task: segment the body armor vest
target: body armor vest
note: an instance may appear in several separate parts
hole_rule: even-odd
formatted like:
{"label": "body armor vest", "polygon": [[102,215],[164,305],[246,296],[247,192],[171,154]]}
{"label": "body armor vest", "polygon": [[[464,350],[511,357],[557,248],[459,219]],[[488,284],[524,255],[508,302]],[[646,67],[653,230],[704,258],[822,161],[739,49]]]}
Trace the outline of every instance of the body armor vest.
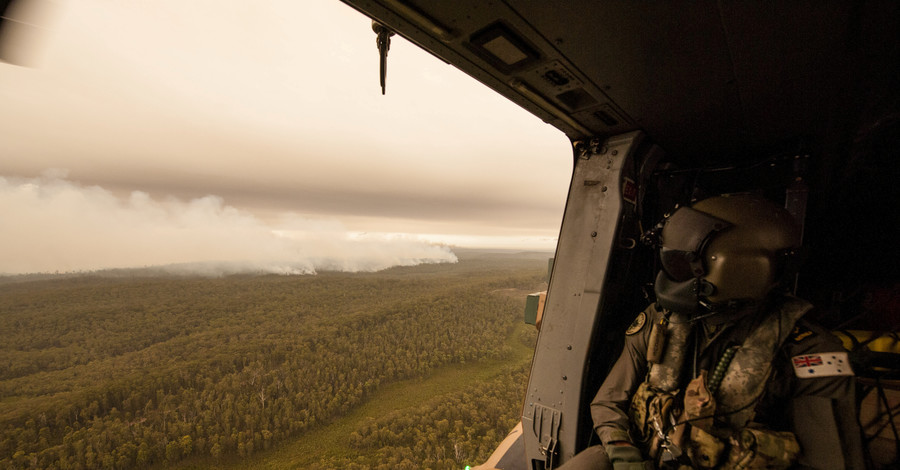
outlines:
{"label": "body armor vest", "polygon": [[666,339],[661,361],[651,363],[647,379],[633,396],[631,407],[632,422],[646,450],[652,458],[663,461],[686,462],[689,458],[694,468],[758,468],[760,464],[771,468],[788,467],[800,450],[792,433],[779,433],[760,429],[752,423],[756,406],[764,391],[772,369],[772,361],[793,328],[796,321],[811,309],[811,304],[793,297],[785,297],[760,318],[745,317],[731,328],[752,328],[739,346],[726,349],[717,364],[711,364],[712,371],[703,371],[688,384],[684,384],[684,369],[690,347],[688,343],[694,323],[674,312],[664,312],[651,331],[650,349],[659,343],[654,337],[663,333]]}

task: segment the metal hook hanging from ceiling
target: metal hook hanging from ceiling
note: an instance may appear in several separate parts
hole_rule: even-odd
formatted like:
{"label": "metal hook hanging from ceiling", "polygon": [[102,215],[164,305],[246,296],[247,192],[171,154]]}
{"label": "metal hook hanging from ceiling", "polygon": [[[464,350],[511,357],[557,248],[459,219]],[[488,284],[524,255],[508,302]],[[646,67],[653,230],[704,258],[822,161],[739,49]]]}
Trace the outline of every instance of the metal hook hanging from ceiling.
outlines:
{"label": "metal hook hanging from ceiling", "polygon": [[372,25],[373,31],[377,34],[376,43],[379,51],[380,59],[380,83],[383,95],[385,94],[387,66],[387,57],[390,46],[390,38],[395,33],[385,26],[373,20]]}

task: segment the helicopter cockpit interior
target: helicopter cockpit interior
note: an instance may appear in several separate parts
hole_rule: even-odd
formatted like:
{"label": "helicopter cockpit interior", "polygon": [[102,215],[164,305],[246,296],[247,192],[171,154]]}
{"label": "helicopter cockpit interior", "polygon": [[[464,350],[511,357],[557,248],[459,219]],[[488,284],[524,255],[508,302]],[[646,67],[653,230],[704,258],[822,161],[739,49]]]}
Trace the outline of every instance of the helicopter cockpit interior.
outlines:
{"label": "helicopter cockpit interior", "polygon": [[572,142],[574,169],[522,413],[522,429],[511,436],[508,448],[484,467],[543,469],[559,466],[592,441],[588,404],[617,354],[623,332],[635,313],[651,300],[655,266],[653,252],[641,246],[641,235],[674,207],[717,194],[751,192],[786,206],[802,226],[806,259],[796,282],[796,293],[816,304],[816,319],[844,336],[845,345],[855,354],[863,398],[861,413],[873,467],[897,461],[897,335],[900,324],[896,209],[900,140],[900,59],[900,5],[886,1],[844,2],[606,2],[572,1],[562,4],[529,0],[434,2],[419,0],[343,0],[373,20],[383,65],[377,75],[390,95],[387,50],[392,35],[403,37],[486,85],[566,134]]}

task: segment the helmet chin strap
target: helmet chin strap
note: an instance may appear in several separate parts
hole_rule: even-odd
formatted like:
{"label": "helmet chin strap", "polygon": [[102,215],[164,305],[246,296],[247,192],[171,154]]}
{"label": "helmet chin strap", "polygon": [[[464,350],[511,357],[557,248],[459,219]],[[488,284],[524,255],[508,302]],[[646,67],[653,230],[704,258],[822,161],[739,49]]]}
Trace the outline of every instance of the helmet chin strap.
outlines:
{"label": "helmet chin strap", "polygon": [[708,312],[691,317],[690,321],[693,322],[709,318],[707,322],[713,325],[717,325],[736,321],[745,316],[758,310],[758,302],[752,299],[737,299],[724,302],[712,303],[705,299],[700,299],[700,307]]}

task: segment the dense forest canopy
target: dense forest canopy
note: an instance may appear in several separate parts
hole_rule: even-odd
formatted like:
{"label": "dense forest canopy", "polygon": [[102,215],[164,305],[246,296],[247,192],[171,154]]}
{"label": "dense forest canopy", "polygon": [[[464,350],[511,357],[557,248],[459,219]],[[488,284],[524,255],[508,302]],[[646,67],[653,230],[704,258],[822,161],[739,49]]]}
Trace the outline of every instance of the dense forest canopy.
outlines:
{"label": "dense forest canopy", "polygon": [[[314,429],[354,409],[385,384],[426,374],[442,366],[500,358],[509,353],[508,338],[520,322],[525,293],[543,288],[547,255],[469,255],[452,264],[396,268],[376,273],[324,273],[314,276],[234,276],[219,278],[159,278],[119,272],[117,276],[68,276],[38,280],[15,278],[0,282],[0,466],[14,468],[123,468],[170,465],[185,459],[226,459],[247,456]],[[438,467],[457,461],[461,444],[468,458],[481,457],[504,436],[521,403],[495,385],[485,388],[474,385],[468,401],[487,400],[510,414],[483,418],[505,427],[486,434],[484,425],[453,419],[435,408],[436,422],[457,436],[455,456],[433,443],[408,456]],[[374,423],[352,436],[352,445],[361,453],[341,463],[372,467],[363,454],[419,436],[385,436]],[[508,387],[524,388],[523,370],[507,372],[518,382]],[[407,419],[389,415],[375,420]]]}

